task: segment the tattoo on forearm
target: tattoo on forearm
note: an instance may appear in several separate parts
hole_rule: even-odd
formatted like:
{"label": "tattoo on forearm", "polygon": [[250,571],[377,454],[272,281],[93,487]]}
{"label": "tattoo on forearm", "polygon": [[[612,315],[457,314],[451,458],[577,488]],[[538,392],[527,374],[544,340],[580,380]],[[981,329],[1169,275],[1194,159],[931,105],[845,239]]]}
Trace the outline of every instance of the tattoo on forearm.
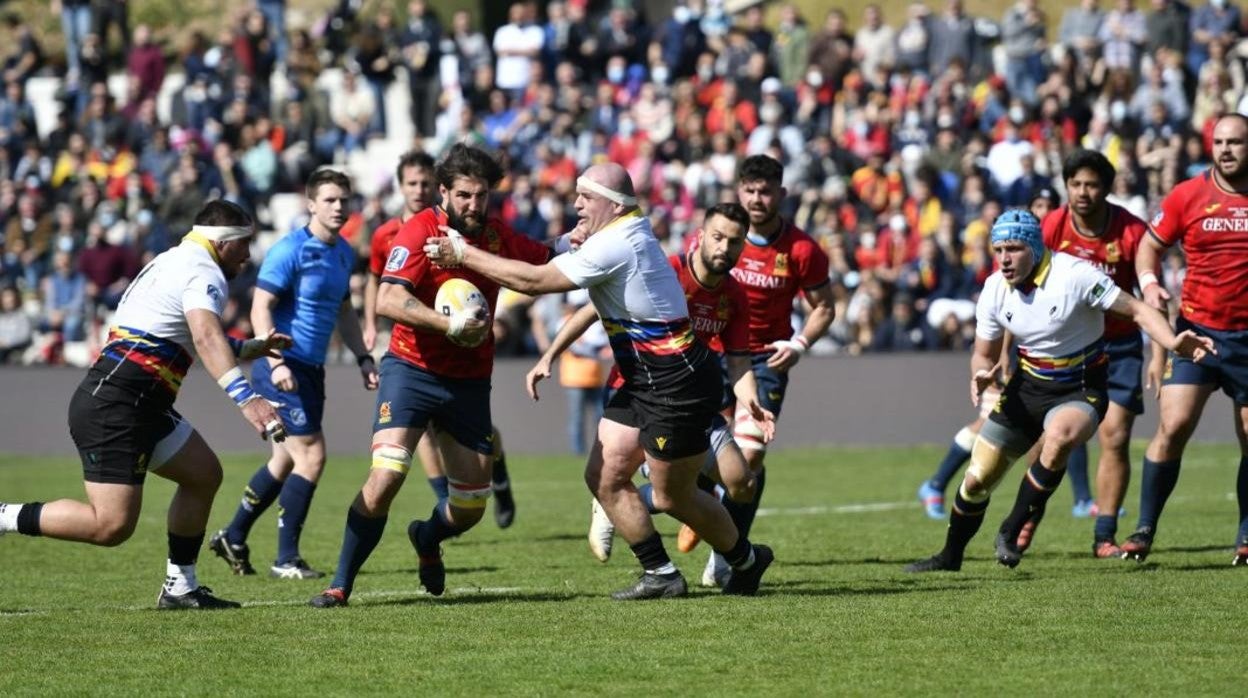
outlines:
{"label": "tattoo on forearm", "polygon": [[403,308],[405,312],[416,312],[420,308],[421,304],[417,299],[413,298],[408,298],[404,303]]}

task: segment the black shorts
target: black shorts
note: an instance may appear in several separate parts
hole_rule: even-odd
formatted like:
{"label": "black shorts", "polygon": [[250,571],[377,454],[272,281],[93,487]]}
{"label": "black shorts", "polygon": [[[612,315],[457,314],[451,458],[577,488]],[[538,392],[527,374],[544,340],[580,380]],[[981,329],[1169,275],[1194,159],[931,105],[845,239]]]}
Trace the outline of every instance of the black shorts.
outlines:
{"label": "black shorts", "polygon": [[662,391],[644,389],[628,384],[616,391],[607,404],[604,413],[604,418],[641,430],[641,444],[646,453],[657,459],[668,461],[700,454],[708,450],[712,420],[718,413],[724,398],[721,371],[718,361],[708,354],[705,360],[699,361],[692,372],[686,372],[682,378]]}
{"label": "black shorts", "polygon": [[1046,417],[1051,410],[1059,405],[1072,402],[1084,402],[1093,408],[1098,416],[1098,422],[1103,419],[1107,411],[1109,402],[1106,372],[1103,368],[1086,373],[1082,382],[1070,383],[1037,380],[1020,371],[1014,373],[989,417],[991,421],[1022,433],[1033,443],[1042,437]]}
{"label": "black shorts", "polygon": [[69,429],[83,465],[84,480],[96,483],[142,485],[149,467],[158,467],[174,453],[160,451],[179,450],[190,434],[190,426],[171,405],[153,400],[138,400],[118,394],[106,386],[98,390],[99,381],[93,370],[74,392],[68,411]]}

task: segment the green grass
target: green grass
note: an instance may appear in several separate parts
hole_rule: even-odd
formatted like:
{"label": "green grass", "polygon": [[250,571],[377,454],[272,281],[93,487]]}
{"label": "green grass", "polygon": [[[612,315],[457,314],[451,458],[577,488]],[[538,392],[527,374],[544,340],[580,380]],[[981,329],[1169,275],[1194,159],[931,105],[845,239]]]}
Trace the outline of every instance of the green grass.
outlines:
{"label": "green grass", "polygon": [[[772,544],[779,556],[758,599],[729,599],[698,589],[687,599],[631,604],[612,603],[605,594],[631,581],[635,565],[622,542],[607,566],[592,560],[583,541],[589,507],[577,459],[512,457],[519,512],[515,527],[501,532],[490,521],[446,547],[449,592],[439,600],[420,593],[403,527],[410,518],[426,514],[432,498],[421,481],[413,481],[399,497],[385,538],[360,576],[351,608],[319,611],[303,605],[323,584],[230,577],[210,552],[202,559],[201,578],[222,596],[247,603],[241,612],[163,613],[151,610],[163,574],[165,512],[172,488],[158,477],[148,478],[146,507],[134,539],[118,549],[104,549],[10,535],[0,540],[0,681],[6,695],[39,694],[591,694],[1024,694],[1099,693],[1233,694],[1242,689],[1244,571],[1228,567],[1237,513],[1232,493],[1238,454],[1233,446],[1192,448],[1154,556],[1144,565],[1090,558],[1090,522],[1070,519],[1068,489],[1059,492],[1034,547],[1018,570],[1001,569],[990,560],[991,531],[1012,499],[1018,472],[1003,487],[962,573],[909,577],[900,567],[939,548],[945,526],[926,519],[912,499],[914,488],[942,452],[929,448],[792,450],[773,453],[765,505],[773,514],[758,519],[754,539]],[[335,563],[346,506],[365,474],[363,457],[330,462],[305,532],[304,555],[325,569]],[[0,499],[11,501],[81,495],[79,468],[71,459],[0,457]],[[211,522],[222,526],[259,458],[226,457],[226,480]],[[265,564],[276,550],[271,512],[253,533],[254,561]],[[691,582],[699,578],[706,547],[689,555],[673,554]],[[895,503],[879,512],[837,508],[863,503]],[[660,529],[674,535],[675,524],[662,519]]]}

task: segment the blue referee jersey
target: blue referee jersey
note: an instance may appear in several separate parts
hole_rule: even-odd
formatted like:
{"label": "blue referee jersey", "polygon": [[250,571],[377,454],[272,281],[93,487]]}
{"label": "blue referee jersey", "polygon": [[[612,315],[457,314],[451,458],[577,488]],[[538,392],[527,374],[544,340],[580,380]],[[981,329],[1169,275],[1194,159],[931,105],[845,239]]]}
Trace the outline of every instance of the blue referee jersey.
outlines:
{"label": "blue referee jersey", "polygon": [[321,242],[305,227],[286,235],[267,252],[259,271],[257,286],[277,296],[279,300],[272,312],[277,332],[289,334],[293,338],[294,346],[284,352],[286,356],[310,365],[324,365],[328,343],[335,326],[340,306],[349,295],[349,278],[354,262],[354,252],[348,243],[339,236],[331,246]]}

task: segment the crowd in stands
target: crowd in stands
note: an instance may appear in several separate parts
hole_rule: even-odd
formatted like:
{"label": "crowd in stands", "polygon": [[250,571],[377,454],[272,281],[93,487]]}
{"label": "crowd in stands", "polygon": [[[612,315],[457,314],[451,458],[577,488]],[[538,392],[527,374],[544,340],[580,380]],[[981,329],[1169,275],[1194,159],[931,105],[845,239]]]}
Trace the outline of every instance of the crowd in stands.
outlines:
{"label": "crowd in stands", "polygon": [[[914,2],[903,16],[885,17],[877,6],[803,18],[791,4],[760,3],[730,14],[720,0],[682,0],[668,16],[646,17],[634,0],[515,2],[504,25],[487,34],[466,10],[439,17],[430,2],[340,2],[329,15],[299,24],[284,0],[257,0],[212,36],[196,31],[181,46],[157,41],[148,26],[129,27],[125,1],[59,0],[65,55],[48,55],[21,17],[6,17],[0,136],[0,362],[60,362],[61,346],[95,337],[143,262],[179,241],[205,200],[222,196],[255,212],[263,225],[273,225],[268,203],[274,195],[296,191],[315,167],[338,164],[398,128],[387,120],[386,100],[405,87],[414,138],[397,143],[391,157],[415,146],[437,157],[456,141],[483,145],[498,153],[509,174],[494,198],[498,215],[522,233],[541,239],[570,229],[575,176],[588,165],[607,158],[629,169],[657,235],[675,252],[709,206],[733,196],[737,163],[748,154],[768,153],[785,164],[785,215],[822,242],[830,256],[838,320],[816,349],[827,353],[965,348],[973,335],[973,301],[992,264],[986,233],[999,211],[1060,192],[1062,158],[1078,146],[1102,151],[1119,171],[1111,198],[1147,220],[1173,185],[1209,166],[1211,124],[1222,112],[1247,111],[1243,15],[1232,0],[1191,6],[1172,0],[1083,1],[1048,19],[1034,0],[1018,0],[998,16],[971,16],[958,0],[935,6]],[[497,316],[502,352],[530,352],[544,340],[529,329],[544,307],[508,293]],[[345,234],[363,251],[373,230],[398,209],[391,188],[360,199]],[[40,133],[27,92],[28,80],[53,75],[60,79],[58,118]],[[244,334],[253,272],[236,279],[229,321]],[[163,119],[157,108],[163,82],[176,73],[185,79]],[[327,92],[319,77],[330,68],[342,70],[341,82]],[[109,91],[108,77],[124,72],[124,95]]]}

